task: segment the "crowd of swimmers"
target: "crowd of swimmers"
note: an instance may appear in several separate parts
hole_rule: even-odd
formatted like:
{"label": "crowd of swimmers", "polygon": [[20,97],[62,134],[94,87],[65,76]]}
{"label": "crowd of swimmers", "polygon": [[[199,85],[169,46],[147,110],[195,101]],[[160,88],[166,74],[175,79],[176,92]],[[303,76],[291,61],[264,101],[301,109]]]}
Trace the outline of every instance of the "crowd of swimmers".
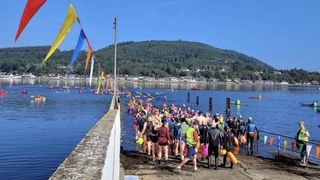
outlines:
{"label": "crowd of swimmers", "polygon": [[128,93],[129,100],[128,103],[129,108],[128,112],[133,118],[136,137],[136,142],[139,146],[140,152],[144,152],[151,156],[153,160],[160,164],[164,154],[164,162],[167,163],[169,159],[169,150],[176,159],[180,159],[181,163],[175,169],[179,171],[188,161],[192,160],[194,171],[197,171],[197,162],[207,160],[208,167],[211,168],[211,161],[214,159],[215,170],[218,168],[218,160],[219,155],[223,156],[222,167],[226,167],[227,163],[228,158],[231,169],[237,160],[233,154],[238,154],[240,144],[245,144],[248,149],[248,154],[252,156],[253,150],[253,144],[254,140],[259,138],[259,132],[251,116],[246,122],[240,114],[232,118],[227,116],[226,121],[221,114],[217,113],[210,115],[210,113],[204,113],[200,111],[196,111],[186,106],[178,107],[173,104],[168,105],[164,103],[158,106],[152,104],[154,99],[150,94],[144,96],[144,100],[141,96],[134,96],[130,93]]}

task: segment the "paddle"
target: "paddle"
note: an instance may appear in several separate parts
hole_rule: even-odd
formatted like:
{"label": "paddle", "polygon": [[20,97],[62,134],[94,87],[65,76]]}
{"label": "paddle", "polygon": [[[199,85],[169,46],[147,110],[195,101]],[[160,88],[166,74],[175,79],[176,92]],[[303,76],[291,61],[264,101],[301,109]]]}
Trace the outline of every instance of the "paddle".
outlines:
{"label": "paddle", "polygon": [[[245,103],[241,103],[240,106],[249,106],[249,104]],[[240,105],[235,103],[237,102],[230,102],[230,104],[238,105]]]}

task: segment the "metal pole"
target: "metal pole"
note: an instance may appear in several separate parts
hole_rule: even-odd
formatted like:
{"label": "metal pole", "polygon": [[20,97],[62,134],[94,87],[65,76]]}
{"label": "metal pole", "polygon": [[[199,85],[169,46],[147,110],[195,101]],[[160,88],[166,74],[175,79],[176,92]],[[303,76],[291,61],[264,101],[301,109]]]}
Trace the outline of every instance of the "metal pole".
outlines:
{"label": "metal pole", "polygon": [[117,67],[116,65],[117,63],[117,17],[115,17],[114,20],[114,45],[115,50],[114,53],[114,79],[113,84],[114,90],[114,94],[116,93],[117,85],[116,71]]}

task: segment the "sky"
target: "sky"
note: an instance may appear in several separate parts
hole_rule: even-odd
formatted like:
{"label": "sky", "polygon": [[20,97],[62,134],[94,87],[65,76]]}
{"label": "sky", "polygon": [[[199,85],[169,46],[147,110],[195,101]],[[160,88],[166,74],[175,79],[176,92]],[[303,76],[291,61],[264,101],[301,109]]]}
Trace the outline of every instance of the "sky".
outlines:
{"label": "sky", "polygon": [[[219,48],[235,50],[256,58],[276,68],[283,69],[300,68],[312,71],[320,71],[320,0],[314,0],[206,0],[48,0],[33,18],[20,37],[18,41],[14,43],[14,38],[27,0],[1,1],[0,10],[0,48],[28,46],[51,45],[57,35],[66,15],[70,3],[72,1],[93,49],[97,50],[113,43],[113,18],[117,16],[119,27],[118,38],[119,42],[128,41],[161,40],[181,40],[202,42]],[[65,50],[73,49],[76,45],[80,29],[78,24],[75,24],[70,33],[59,48]]]}

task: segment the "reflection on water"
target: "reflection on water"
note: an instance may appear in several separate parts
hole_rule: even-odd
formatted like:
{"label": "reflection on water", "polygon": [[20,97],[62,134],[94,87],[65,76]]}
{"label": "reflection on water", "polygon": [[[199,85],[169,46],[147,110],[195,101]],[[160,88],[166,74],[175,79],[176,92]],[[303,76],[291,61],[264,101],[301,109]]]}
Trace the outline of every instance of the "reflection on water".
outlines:
{"label": "reflection on water", "polygon": [[[72,79],[44,79],[38,78],[36,79],[0,79],[0,86],[4,86],[23,85],[32,85],[39,84],[46,85],[63,86],[67,86],[76,87],[74,86],[84,87],[89,86],[89,80],[79,79],[80,80]],[[93,85],[95,85],[97,80],[95,78],[93,81]]]}
{"label": "reflection on water", "polygon": [[[80,95],[77,88],[72,88],[66,93],[60,93],[57,89],[50,90],[47,85],[19,85],[11,86],[1,86],[0,88],[8,92],[5,96],[0,97],[0,179],[47,179],[57,168],[71,152],[85,135],[103,115],[108,108],[111,97],[110,95],[97,95],[85,90]],[[36,96],[37,94],[46,97],[46,101],[36,102],[31,96]],[[24,95],[20,93],[22,89],[27,90],[28,94]],[[16,80],[11,80],[12,84],[17,83]],[[26,83],[37,83],[32,81]]]}
{"label": "reflection on water", "polygon": [[[293,86],[283,85],[261,84],[247,84],[225,83],[190,83],[180,82],[182,83],[174,82],[169,83],[165,82],[157,82],[131,81],[119,81],[119,88],[151,89],[166,89],[171,90],[186,89],[190,89],[196,87],[202,90],[215,90],[238,91],[271,91],[275,90],[286,91],[316,91],[320,92],[320,88],[316,86]],[[25,85],[34,85],[36,84],[60,86],[81,87],[89,87],[89,79],[47,79],[38,78],[36,79],[0,79],[0,86]],[[96,86],[97,82],[97,78],[94,78],[92,82],[92,86]],[[108,82],[108,80],[104,82],[103,88]],[[112,79],[110,79],[111,83],[112,85]]]}

